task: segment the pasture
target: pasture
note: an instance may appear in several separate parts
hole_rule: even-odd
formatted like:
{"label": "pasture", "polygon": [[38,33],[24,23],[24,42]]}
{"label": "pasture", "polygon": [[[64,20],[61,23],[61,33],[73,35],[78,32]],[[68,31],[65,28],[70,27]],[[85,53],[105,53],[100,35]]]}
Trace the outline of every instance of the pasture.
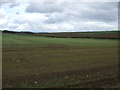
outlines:
{"label": "pasture", "polygon": [[99,87],[103,88],[112,87],[118,87],[118,40],[104,39],[97,39],[75,38],[57,38],[45,37],[36,35],[15,34],[3,33],[2,36],[2,45],[3,50],[2,54],[3,75],[2,80],[3,78],[3,88],[49,88],[70,87],[91,88]]}

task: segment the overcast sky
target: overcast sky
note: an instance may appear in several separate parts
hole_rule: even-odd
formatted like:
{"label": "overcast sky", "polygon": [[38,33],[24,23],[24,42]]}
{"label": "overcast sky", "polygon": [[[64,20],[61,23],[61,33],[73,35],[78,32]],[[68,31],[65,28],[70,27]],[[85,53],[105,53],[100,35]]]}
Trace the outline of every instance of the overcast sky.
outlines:
{"label": "overcast sky", "polygon": [[118,3],[116,2],[72,2],[64,2],[65,0],[60,1],[58,0],[54,0],[50,2],[46,2],[42,1],[38,2],[29,2],[31,1],[22,2],[19,0],[17,1],[13,0],[12,2],[10,1],[2,2],[0,5],[1,5],[0,10],[0,30],[4,30],[4,29],[16,31],[24,31],[43,32],[72,32],[89,31],[108,30],[118,30]]}

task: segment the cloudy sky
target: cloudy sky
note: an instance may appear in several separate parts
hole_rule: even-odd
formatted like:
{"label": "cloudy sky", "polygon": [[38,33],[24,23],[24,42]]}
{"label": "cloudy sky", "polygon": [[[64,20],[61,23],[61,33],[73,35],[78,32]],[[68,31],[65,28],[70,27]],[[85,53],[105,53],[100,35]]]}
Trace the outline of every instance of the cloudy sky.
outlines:
{"label": "cloudy sky", "polygon": [[69,2],[65,2],[65,0],[59,1],[61,0],[53,0],[50,2],[42,0],[44,1],[36,1],[38,2],[28,0],[23,2],[23,0],[13,0],[11,1],[9,0],[0,3],[0,30],[4,30],[5,29],[15,31],[23,31],[42,32],[74,32],[89,31],[108,30],[118,30],[118,2],[78,2],[80,1],[75,2],[73,1]]}

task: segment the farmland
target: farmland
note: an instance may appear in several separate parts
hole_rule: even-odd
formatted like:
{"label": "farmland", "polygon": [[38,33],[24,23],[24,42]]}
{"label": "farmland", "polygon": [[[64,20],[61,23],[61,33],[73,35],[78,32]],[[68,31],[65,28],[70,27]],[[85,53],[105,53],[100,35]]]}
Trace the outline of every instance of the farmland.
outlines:
{"label": "farmland", "polygon": [[70,87],[78,87],[83,88],[87,87],[88,88],[101,87],[105,88],[109,87],[109,88],[118,86],[118,39],[112,40],[114,39],[102,39],[74,38],[62,38],[58,37],[58,38],[47,37],[43,35],[37,34],[33,34],[28,35],[22,34],[17,34],[3,33],[2,36],[2,45],[3,50],[2,54],[3,74],[3,87],[6,88],[14,88],[12,87],[19,88],[49,88]]}
{"label": "farmland", "polygon": [[51,37],[55,37],[58,38],[56,37],[61,38],[88,38],[101,39],[120,39],[119,35],[118,34],[120,31],[103,31],[99,32],[68,32],[54,33],[39,33],[35,35],[42,36]]}

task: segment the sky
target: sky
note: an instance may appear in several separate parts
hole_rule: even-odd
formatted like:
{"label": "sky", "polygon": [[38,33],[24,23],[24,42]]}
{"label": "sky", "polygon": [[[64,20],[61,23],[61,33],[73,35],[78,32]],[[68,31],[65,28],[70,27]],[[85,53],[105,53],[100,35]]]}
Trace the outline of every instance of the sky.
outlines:
{"label": "sky", "polygon": [[112,2],[105,1],[107,2],[95,2],[94,0],[91,2],[85,1],[87,2],[80,1],[70,0],[72,1],[60,0],[36,0],[38,1],[32,0],[2,0],[0,4],[0,30],[22,31],[41,32],[74,32],[91,31],[95,31],[118,30],[118,4],[117,0],[116,2],[110,1]]}

